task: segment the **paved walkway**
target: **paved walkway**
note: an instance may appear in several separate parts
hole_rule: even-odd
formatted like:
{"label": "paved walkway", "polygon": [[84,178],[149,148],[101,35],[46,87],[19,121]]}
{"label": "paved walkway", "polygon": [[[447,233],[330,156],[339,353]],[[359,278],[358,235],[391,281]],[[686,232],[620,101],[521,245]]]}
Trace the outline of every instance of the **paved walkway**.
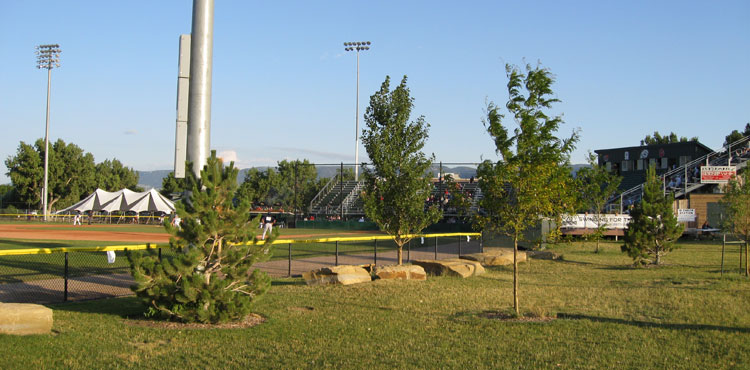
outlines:
{"label": "paved walkway", "polygon": [[[85,300],[132,295],[133,294],[129,287],[134,283],[130,274],[109,274],[105,275],[94,275],[68,279],[68,301]],[[64,293],[64,278],[37,280],[24,282],[0,284],[0,303],[59,303],[63,301]],[[324,267],[336,265],[336,258],[335,254],[295,259],[291,260],[291,267],[288,259],[281,259],[259,263],[255,266],[273,277],[284,277],[289,275],[290,271],[292,276],[298,276],[305,272]],[[345,254],[339,254],[338,259],[338,265],[363,265],[367,264],[388,265],[397,263],[397,252],[394,248],[386,250],[378,250],[377,257],[373,253]],[[412,248],[410,252],[404,247],[403,255],[404,263],[416,259],[436,259],[435,246],[424,245],[418,248]],[[453,258],[458,257],[459,243],[450,243],[437,246],[437,259]],[[464,240],[460,244],[462,254],[474,253],[479,252],[480,246],[478,241],[474,240],[468,243]],[[426,244],[430,244],[433,240],[425,240]]]}

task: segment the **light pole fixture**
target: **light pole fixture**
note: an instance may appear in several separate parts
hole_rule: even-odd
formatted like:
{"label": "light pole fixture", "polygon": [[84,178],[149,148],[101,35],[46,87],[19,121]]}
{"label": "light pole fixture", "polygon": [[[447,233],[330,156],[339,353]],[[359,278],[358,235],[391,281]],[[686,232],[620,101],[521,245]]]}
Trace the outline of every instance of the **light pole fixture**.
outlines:
{"label": "light pole fixture", "polygon": [[359,125],[358,121],[359,115],[359,51],[369,50],[371,43],[370,41],[363,41],[361,42],[344,42],[345,51],[356,51],[357,57],[356,103],[355,116],[355,181],[358,181],[359,165]]}
{"label": "light pole fixture", "polygon": [[46,117],[45,138],[44,169],[44,180],[42,196],[42,204],[44,221],[48,221],[48,162],[49,140],[50,96],[51,69],[60,67],[60,56],[61,50],[58,44],[37,45],[35,54],[37,55],[37,69],[48,69]]}

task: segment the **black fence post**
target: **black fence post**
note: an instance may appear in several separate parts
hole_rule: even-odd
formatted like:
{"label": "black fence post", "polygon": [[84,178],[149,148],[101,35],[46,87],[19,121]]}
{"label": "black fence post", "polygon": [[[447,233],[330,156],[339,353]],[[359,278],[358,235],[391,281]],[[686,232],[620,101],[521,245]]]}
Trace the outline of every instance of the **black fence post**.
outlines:
{"label": "black fence post", "polygon": [[289,243],[288,246],[288,277],[291,277],[291,273],[292,255],[292,250],[291,243]]}
{"label": "black fence post", "polygon": [[726,233],[724,233],[722,241],[721,263],[720,277],[721,276],[723,276],[724,260],[725,249],[726,243]]}
{"label": "black fence post", "polygon": [[410,263],[410,253],[411,239],[410,239],[407,246],[407,262]]}
{"label": "black fence post", "polygon": [[377,239],[374,239],[374,263],[376,266],[377,262]]}
{"label": "black fence post", "polygon": [[162,260],[162,249],[160,246],[158,249],[158,258],[161,263]]}
{"label": "black fence post", "polygon": [[69,267],[69,259],[68,252],[64,252],[64,293],[63,302],[67,302],[68,298],[68,289]]}
{"label": "black fence post", "polygon": [[460,259],[461,255],[461,236],[458,236],[458,256]]}
{"label": "black fence post", "polygon": [[480,233],[479,239],[480,253],[484,253],[483,235],[483,233],[484,232]]}
{"label": "black fence post", "polygon": [[438,258],[438,238],[436,235],[434,245],[434,257],[436,261]]}
{"label": "black fence post", "polygon": [[339,252],[339,243],[338,239],[335,243],[335,266],[338,266]]}

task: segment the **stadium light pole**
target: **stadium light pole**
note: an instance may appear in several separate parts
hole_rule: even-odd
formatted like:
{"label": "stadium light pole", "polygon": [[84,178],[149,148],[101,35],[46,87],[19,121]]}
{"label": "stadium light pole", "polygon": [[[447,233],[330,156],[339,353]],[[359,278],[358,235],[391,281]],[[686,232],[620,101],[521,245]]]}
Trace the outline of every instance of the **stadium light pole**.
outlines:
{"label": "stadium light pole", "polygon": [[38,69],[48,69],[46,113],[45,142],[44,167],[44,179],[42,199],[43,215],[44,222],[48,220],[48,162],[49,140],[50,95],[51,69],[61,66],[59,57],[61,52],[59,44],[45,44],[36,47],[37,65]]}
{"label": "stadium light pole", "polygon": [[357,59],[356,99],[355,120],[355,181],[358,181],[359,165],[359,125],[358,121],[359,113],[359,51],[369,50],[371,43],[370,41],[364,41],[362,42],[344,42],[345,51],[356,51]]}

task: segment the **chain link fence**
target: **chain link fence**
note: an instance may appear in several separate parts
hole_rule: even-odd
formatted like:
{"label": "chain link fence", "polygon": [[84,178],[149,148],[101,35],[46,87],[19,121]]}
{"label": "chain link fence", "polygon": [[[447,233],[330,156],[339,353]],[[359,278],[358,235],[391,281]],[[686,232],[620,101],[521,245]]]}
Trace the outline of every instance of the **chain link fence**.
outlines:
{"label": "chain link fence", "polygon": [[[130,287],[133,283],[125,250],[140,250],[153,248],[160,258],[171,258],[176,252],[166,245],[148,244],[100,247],[0,250],[0,303],[54,303],[125,296],[133,294]],[[386,236],[375,237],[333,238],[306,240],[275,240],[272,260],[256,264],[256,267],[274,277],[298,276],[304,272],[319,268],[340,265],[388,265],[397,263],[397,247],[393,240]],[[453,233],[449,234],[428,234],[416,237],[403,247],[403,262],[407,263],[416,259],[436,259],[453,258],[483,250],[481,233]]]}

